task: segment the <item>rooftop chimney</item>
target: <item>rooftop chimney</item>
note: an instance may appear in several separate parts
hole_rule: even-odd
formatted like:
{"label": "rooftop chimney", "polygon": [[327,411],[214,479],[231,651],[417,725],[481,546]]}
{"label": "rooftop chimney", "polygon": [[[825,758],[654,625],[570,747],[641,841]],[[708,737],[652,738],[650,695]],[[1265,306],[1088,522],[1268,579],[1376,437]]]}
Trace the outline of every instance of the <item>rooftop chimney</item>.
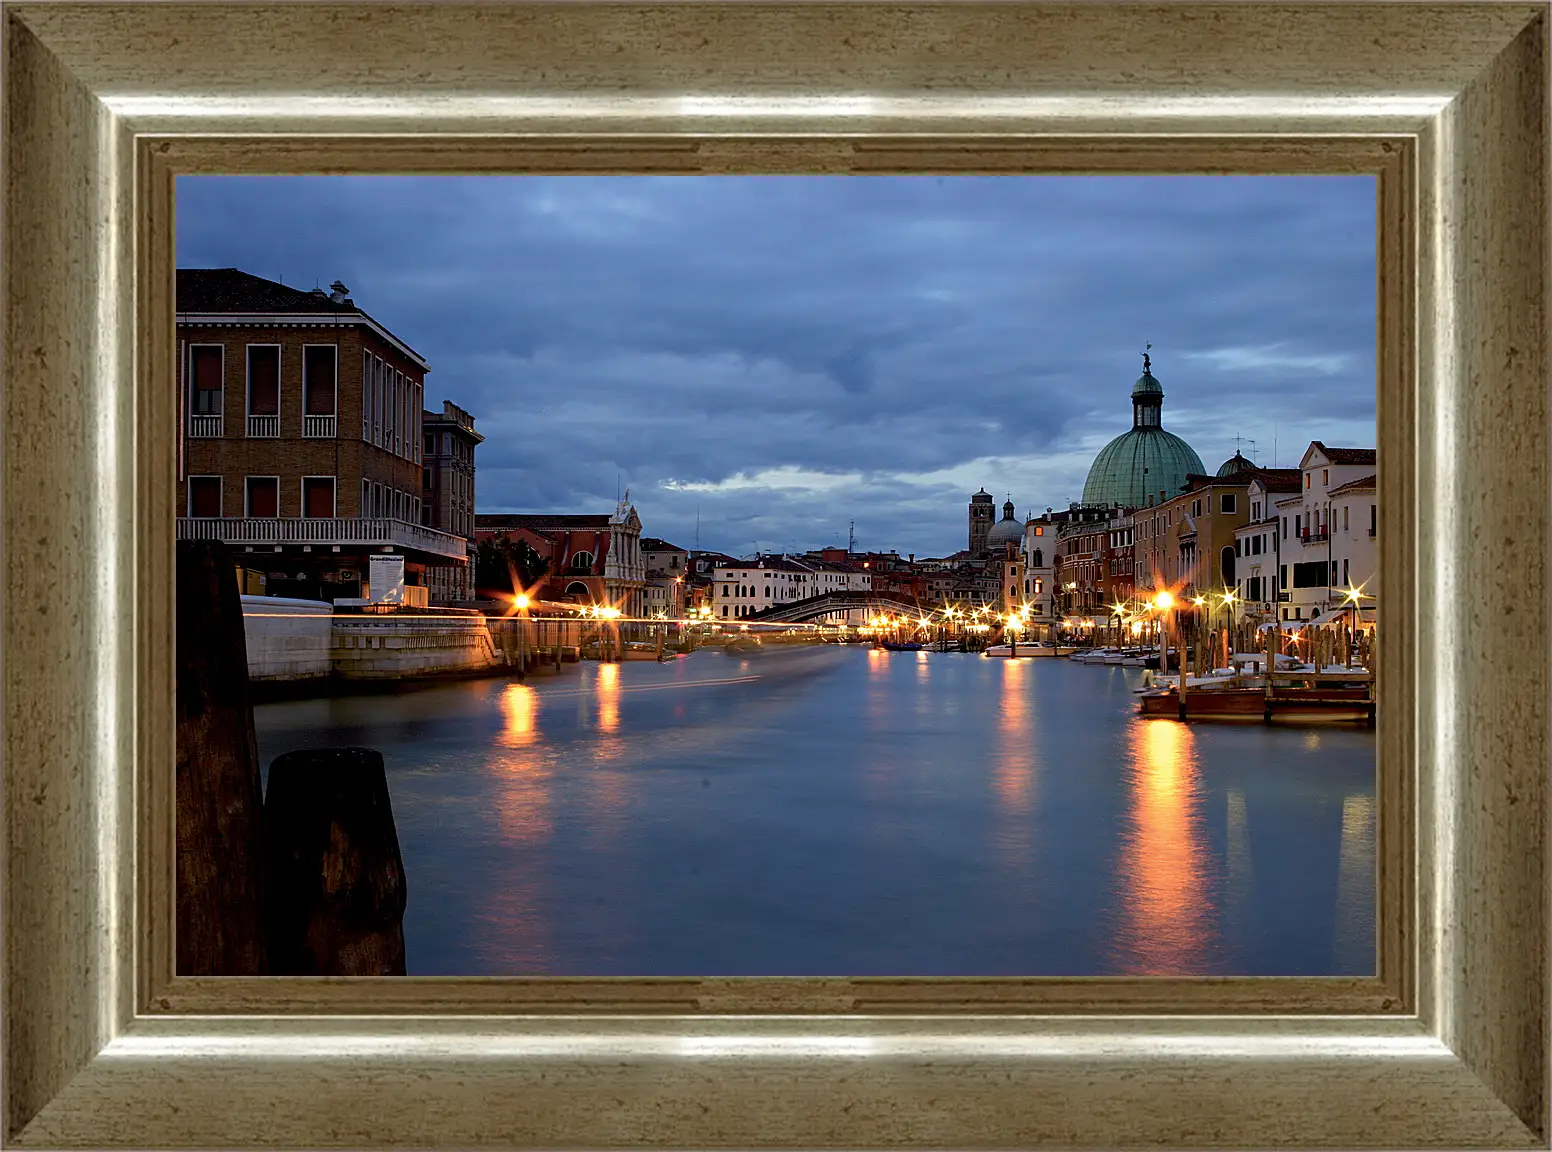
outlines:
{"label": "rooftop chimney", "polygon": [[336,280],[330,286],[330,298],[333,303],[338,304],[348,303],[348,289],[340,280]]}

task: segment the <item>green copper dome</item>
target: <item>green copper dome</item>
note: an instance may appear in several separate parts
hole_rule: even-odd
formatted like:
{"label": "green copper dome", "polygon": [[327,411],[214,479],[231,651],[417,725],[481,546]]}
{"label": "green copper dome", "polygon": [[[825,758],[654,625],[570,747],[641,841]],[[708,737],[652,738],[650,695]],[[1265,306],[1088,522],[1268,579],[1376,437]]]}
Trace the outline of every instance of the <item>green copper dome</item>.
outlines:
{"label": "green copper dome", "polygon": [[1243,471],[1254,469],[1253,463],[1244,457],[1240,452],[1236,451],[1235,455],[1223,463],[1216,472],[1217,477],[1228,477]]}
{"label": "green copper dome", "polygon": [[1132,396],[1134,415],[1133,428],[1112,440],[1094,458],[1083,490],[1083,503],[1087,505],[1141,507],[1158,500],[1160,491],[1173,498],[1184,485],[1188,474],[1204,474],[1205,469],[1197,453],[1183,439],[1161,428],[1163,388],[1152,375],[1149,358],[1145,356],[1144,373],[1134,386]]}

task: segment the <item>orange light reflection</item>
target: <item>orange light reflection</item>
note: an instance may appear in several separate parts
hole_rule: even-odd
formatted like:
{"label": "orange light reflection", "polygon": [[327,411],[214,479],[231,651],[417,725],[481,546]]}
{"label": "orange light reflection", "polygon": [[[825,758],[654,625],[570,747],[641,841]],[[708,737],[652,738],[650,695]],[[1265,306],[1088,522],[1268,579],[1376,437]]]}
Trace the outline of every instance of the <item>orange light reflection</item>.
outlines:
{"label": "orange light reflection", "polygon": [[1185,724],[1156,720],[1135,722],[1129,775],[1133,798],[1130,830],[1125,838],[1120,862],[1123,902],[1117,942],[1122,972],[1133,975],[1170,976],[1203,975],[1210,950],[1211,908],[1208,901],[1206,849],[1198,806],[1199,771],[1193,734]]}

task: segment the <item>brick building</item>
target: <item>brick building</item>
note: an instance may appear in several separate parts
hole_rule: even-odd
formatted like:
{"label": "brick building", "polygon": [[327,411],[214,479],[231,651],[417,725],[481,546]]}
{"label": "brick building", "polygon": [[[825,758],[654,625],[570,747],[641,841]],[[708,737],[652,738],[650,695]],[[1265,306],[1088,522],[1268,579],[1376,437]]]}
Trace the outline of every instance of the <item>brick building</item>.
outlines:
{"label": "brick building", "polygon": [[540,600],[617,607],[626,618],[642,618],[645,608],[646,563],[641,550],[641,522],[627,495],[612,514],[493,514],[474,516],[475,542],[524,541],[549,563],[548,571],[538,587],[528,592]]}
{"label": "brick building", "polygon": [[475,417],[451,402],[444,400],[442,412],[422,411],[423,467],[421,497],[421,524],[465,539],[468,563],[460,567],[433,568],[429,572],[429,593],[432,603],[473,600],[472,574],[474,563],[475,449],[484,439],[475,429]]}
{"label": "brick building", "polygon": [[[342,283],[306,292],[226,267],[177,270],[176,292],[182,428],[178,492],[178,538],[219,539],[231,546],[244,570],[244,591],[327,599],[359,597],[368,579],[368,556],[386,554],[402,557],[406,586],[425,586],[428,568],[468,564],[465,541],[421,524],[421,401],[428,364],[413,349],[354,303]],[[425,593],[405,593],[410,602],[424,602]]]}

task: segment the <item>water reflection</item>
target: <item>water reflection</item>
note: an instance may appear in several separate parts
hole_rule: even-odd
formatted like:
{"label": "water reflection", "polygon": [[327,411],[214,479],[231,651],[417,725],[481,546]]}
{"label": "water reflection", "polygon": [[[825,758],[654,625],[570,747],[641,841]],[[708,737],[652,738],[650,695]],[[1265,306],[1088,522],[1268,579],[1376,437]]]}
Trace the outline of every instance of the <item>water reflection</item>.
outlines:
{"label": "water reflection", "polygon": [[499,876],[479,914],[487,942],[482,950],[494,968],[515,973],[535,973],[545,970],[550,953],[549,933],[540,911],[544,884],[531,861],[550,841],[554,833],[550,810],[552,802],[552,768],[540,749],[539,696],[531,687],[513,682],[500,691],[499,704],[504,723],[489,762],[492,781],[491,799],[501,850],[497,856]]}
{"label": "water reflection", "polygon": [[1353,795],[1344,798],[1334,926],[1332,970],[1340,973],[1372,974],[1375,969],[1375,857],[1373,797],[1365,795]]}
{"label": "water reflection", "polygon": [[1002,665],[1002,687],[997,727],[997,739],[993,753],[993,787],[999,802],[999,807],[1004,813],[1021,814],[1029,811],[1033,763],[1033,735],[1029,728],[1029,695],[1025,681],[1027,666],[1025,662],[1010,659]]}
{"label": "water reflection", "polygon": [[1030,816],[1033,805],[1036,736],[1030,721],[1032,706],[1030,687],[1026,679],[1033,675],[1025,661],[1009,660],[1002,664],[1002,690],[1000,695],[995,738],[992,747],[992,789],[997,801],[996,844],[999,861],[1003,867],[1015,873],[1027,869],[1033,854],[1034,822]]}
{"label": "water reflection", "polygon": [[1125,836],[1120,865],[1123,906],[1118,940],[1119,970],[1136,975],[1197,975],[1207,971],[1206,959],[1212,949],[1209,937],[1212,930],[1207,882],[1206,851],[1198,811],[1198,770],[1193,735],[1184,723],[1156,720],[1132,724],[1128,783],[1132,796],[1131,826]]}
{"label": "water reflection", "polygon": [[1243,790],[1230,789],[1226,796],[1227,858],[1226,896],[1225,919],[1228,931],[1237,934],[1249,932],[1254,922],[1254,876],[1251,859],[1249,830],[1246,803]]}
{"label": "water reflection", "polygon": [[597,667],[596,680],[598,707],[598,727],[602,732],[613,733],[619,729],[619,698],[620,692],[619,677],[620,669],[617,663],[602,663]]}
{"label": "water reflection", "polygon": [[505,687],[500,696],[500,706],[505,724],[498,737],[498,741],[504,746],[512,748],[526,747],[538,740],[537,721],[539,702],[538,694],[526,684],[512,683]]}

